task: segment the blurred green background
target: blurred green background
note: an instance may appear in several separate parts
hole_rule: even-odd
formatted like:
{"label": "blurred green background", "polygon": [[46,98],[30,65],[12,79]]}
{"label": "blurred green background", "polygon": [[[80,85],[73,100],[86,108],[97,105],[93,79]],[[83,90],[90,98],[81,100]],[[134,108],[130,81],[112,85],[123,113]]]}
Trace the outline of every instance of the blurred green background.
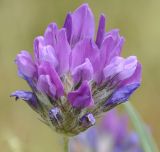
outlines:
{"label": "blurred green background", "polygon": [[0,0],[0,68],[1,66],[0,75],[0,151],[5,152],[62,152],[62,143],[61,136],[53,132],[38,120],[38,117],[23,101],[15,102],[9,96],[11,92],[17,89],[28,89],[26,84],[22,79],[18,78],[16,66],[14,63],[15,56],[20,50],[25,49],[32,52],[32,43],[35,36],[42,35],[45,28],[50,22],[54,21],[61,27],[66,14],[68,11],[72,11],[82,3],[88,2],[95,15],[96,21],[97,24],[99,14],[102,12],[107,15],[107,30],[114,28],[119,28],[122,35],[127,39],[123,51],[123,56],[133,55],[137,55],[143,66],[143,82],[141,88],[132,96],[131,101],[139,111],[145,121],[149,126],[157,142],[160,147],[160,98],[160,69],[160,0],[100,0],[102,1],[94,0],[86,1],[80,0],[24,0]]}

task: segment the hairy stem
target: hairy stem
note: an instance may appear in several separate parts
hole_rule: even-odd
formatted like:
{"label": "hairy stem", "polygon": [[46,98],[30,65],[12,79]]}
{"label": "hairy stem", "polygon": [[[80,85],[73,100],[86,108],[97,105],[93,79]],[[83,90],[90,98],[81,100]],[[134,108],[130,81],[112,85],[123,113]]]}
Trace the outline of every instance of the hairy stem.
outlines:
{"label": "hairy stem", "polygon": [[68,137],[64,136],[63,138],[64,142],[64,152],[68,152],[68,141],[69,141]]}

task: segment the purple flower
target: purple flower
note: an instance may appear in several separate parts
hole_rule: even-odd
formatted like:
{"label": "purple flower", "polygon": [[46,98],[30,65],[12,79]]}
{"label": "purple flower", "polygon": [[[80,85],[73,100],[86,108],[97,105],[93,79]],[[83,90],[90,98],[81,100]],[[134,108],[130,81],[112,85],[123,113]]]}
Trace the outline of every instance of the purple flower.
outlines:
{"label": "purple flower", "polygon": [[17,91],[11,94],[18,99],[20,98],[24,100],[37,112],[41,115],[47,125],[59,132],[70,135],[75,135],[93,125],[94,125],[96,118],[100,116],[103,112],[107,111],[115,106],[128,100],[132,93],[140,86],[141,80],[141,66],[135,55],[127,58],[124,58],[120,56],[124,41],[124,38],[119,34],[119,30],[115,29],[108,32],[105,31],[105,16],[101,14],[99,21],[98,32],[97,30],[96,40],[94,40],[95,27],[94,16],[91,10],[87,4],[83,4],[73,12],[67,14],[63,27],[60,28],[54,23],[49,24],[45,31],[43,36],[36,37],[34,41],[34,53],[33,57],[26,51],[21,51],[17,56],[15,61],[17,65],[19,76],[26,80],[31,88],[32,92],[29,93],[25,91]]}
{"label": "purple flower", "polygon": [[143,150],[140,144],[138,134],[135,132],[129,129],[128,123],[128,119],[127,115],[123,115],[119,113],[115,110],[112,110],[106,114],[101,121],[97,126],[92,127],[86,131],[70,139],[69,146],[69,151],[72,152],[82,152],[80,151],[87,152],[143,152]]}

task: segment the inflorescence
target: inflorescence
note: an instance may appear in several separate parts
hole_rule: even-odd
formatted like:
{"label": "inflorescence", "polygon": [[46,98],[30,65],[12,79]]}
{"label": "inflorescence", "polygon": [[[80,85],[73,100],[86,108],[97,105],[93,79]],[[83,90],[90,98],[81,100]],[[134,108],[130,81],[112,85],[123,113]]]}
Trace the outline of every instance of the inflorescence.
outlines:
{"label": "inflorescence", "polygon": [[34,54],[33,58],[26,50],[21,51],[17,56],[15,61],[18,67],[18,75],[27,81],[32,91],[27,91],[19,90],[12,93],[11,96],[13,96],[17,99],[21,98],[29,104],[31,108],[41,116],[44,123],[58,132],[71,136],[79,133],[94,125],[97,117],[121,103],[127,101],[131,94],[140,86],[141,80],[141,66],[136,57],[137,56],[129,56],[127,59],[120,56],[124,41],[123,37],[119,35],[119,29],[114,29],[108,32],[105,31],[105,17],[102,13],[99,20],[98,30],[96,36],[96,40],[94,40],[95,25],[93,13],[87,4],[83,4],[73,12],[67,14],[63,27],[59,29],[55,23],[49,24],[45,31],[43,36],[36,37],[34,41]]}

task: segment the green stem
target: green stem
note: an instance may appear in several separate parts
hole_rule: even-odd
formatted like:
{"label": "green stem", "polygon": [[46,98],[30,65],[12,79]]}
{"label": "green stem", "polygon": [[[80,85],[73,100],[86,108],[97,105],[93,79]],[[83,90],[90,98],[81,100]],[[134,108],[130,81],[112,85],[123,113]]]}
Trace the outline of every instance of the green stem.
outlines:
{"label": "green stem", "polygon": [[145,152],[157,152],[159,151],[152,136],[147,129],[146,126],[141,118],[139,114],[136,110],[132,105],[130,102],[128,102],[124,104],[124,106],[127,112],[128,113],[131,120],[136,130],[139,135],[139,136],[141,143],[142,146]]}
{"label": "green stem", "polygon": [[69,141],[68,137],[65,136],[63,139],[64,139],[64,152],[68,152],[68,143],[69,145],[68,141]]}

